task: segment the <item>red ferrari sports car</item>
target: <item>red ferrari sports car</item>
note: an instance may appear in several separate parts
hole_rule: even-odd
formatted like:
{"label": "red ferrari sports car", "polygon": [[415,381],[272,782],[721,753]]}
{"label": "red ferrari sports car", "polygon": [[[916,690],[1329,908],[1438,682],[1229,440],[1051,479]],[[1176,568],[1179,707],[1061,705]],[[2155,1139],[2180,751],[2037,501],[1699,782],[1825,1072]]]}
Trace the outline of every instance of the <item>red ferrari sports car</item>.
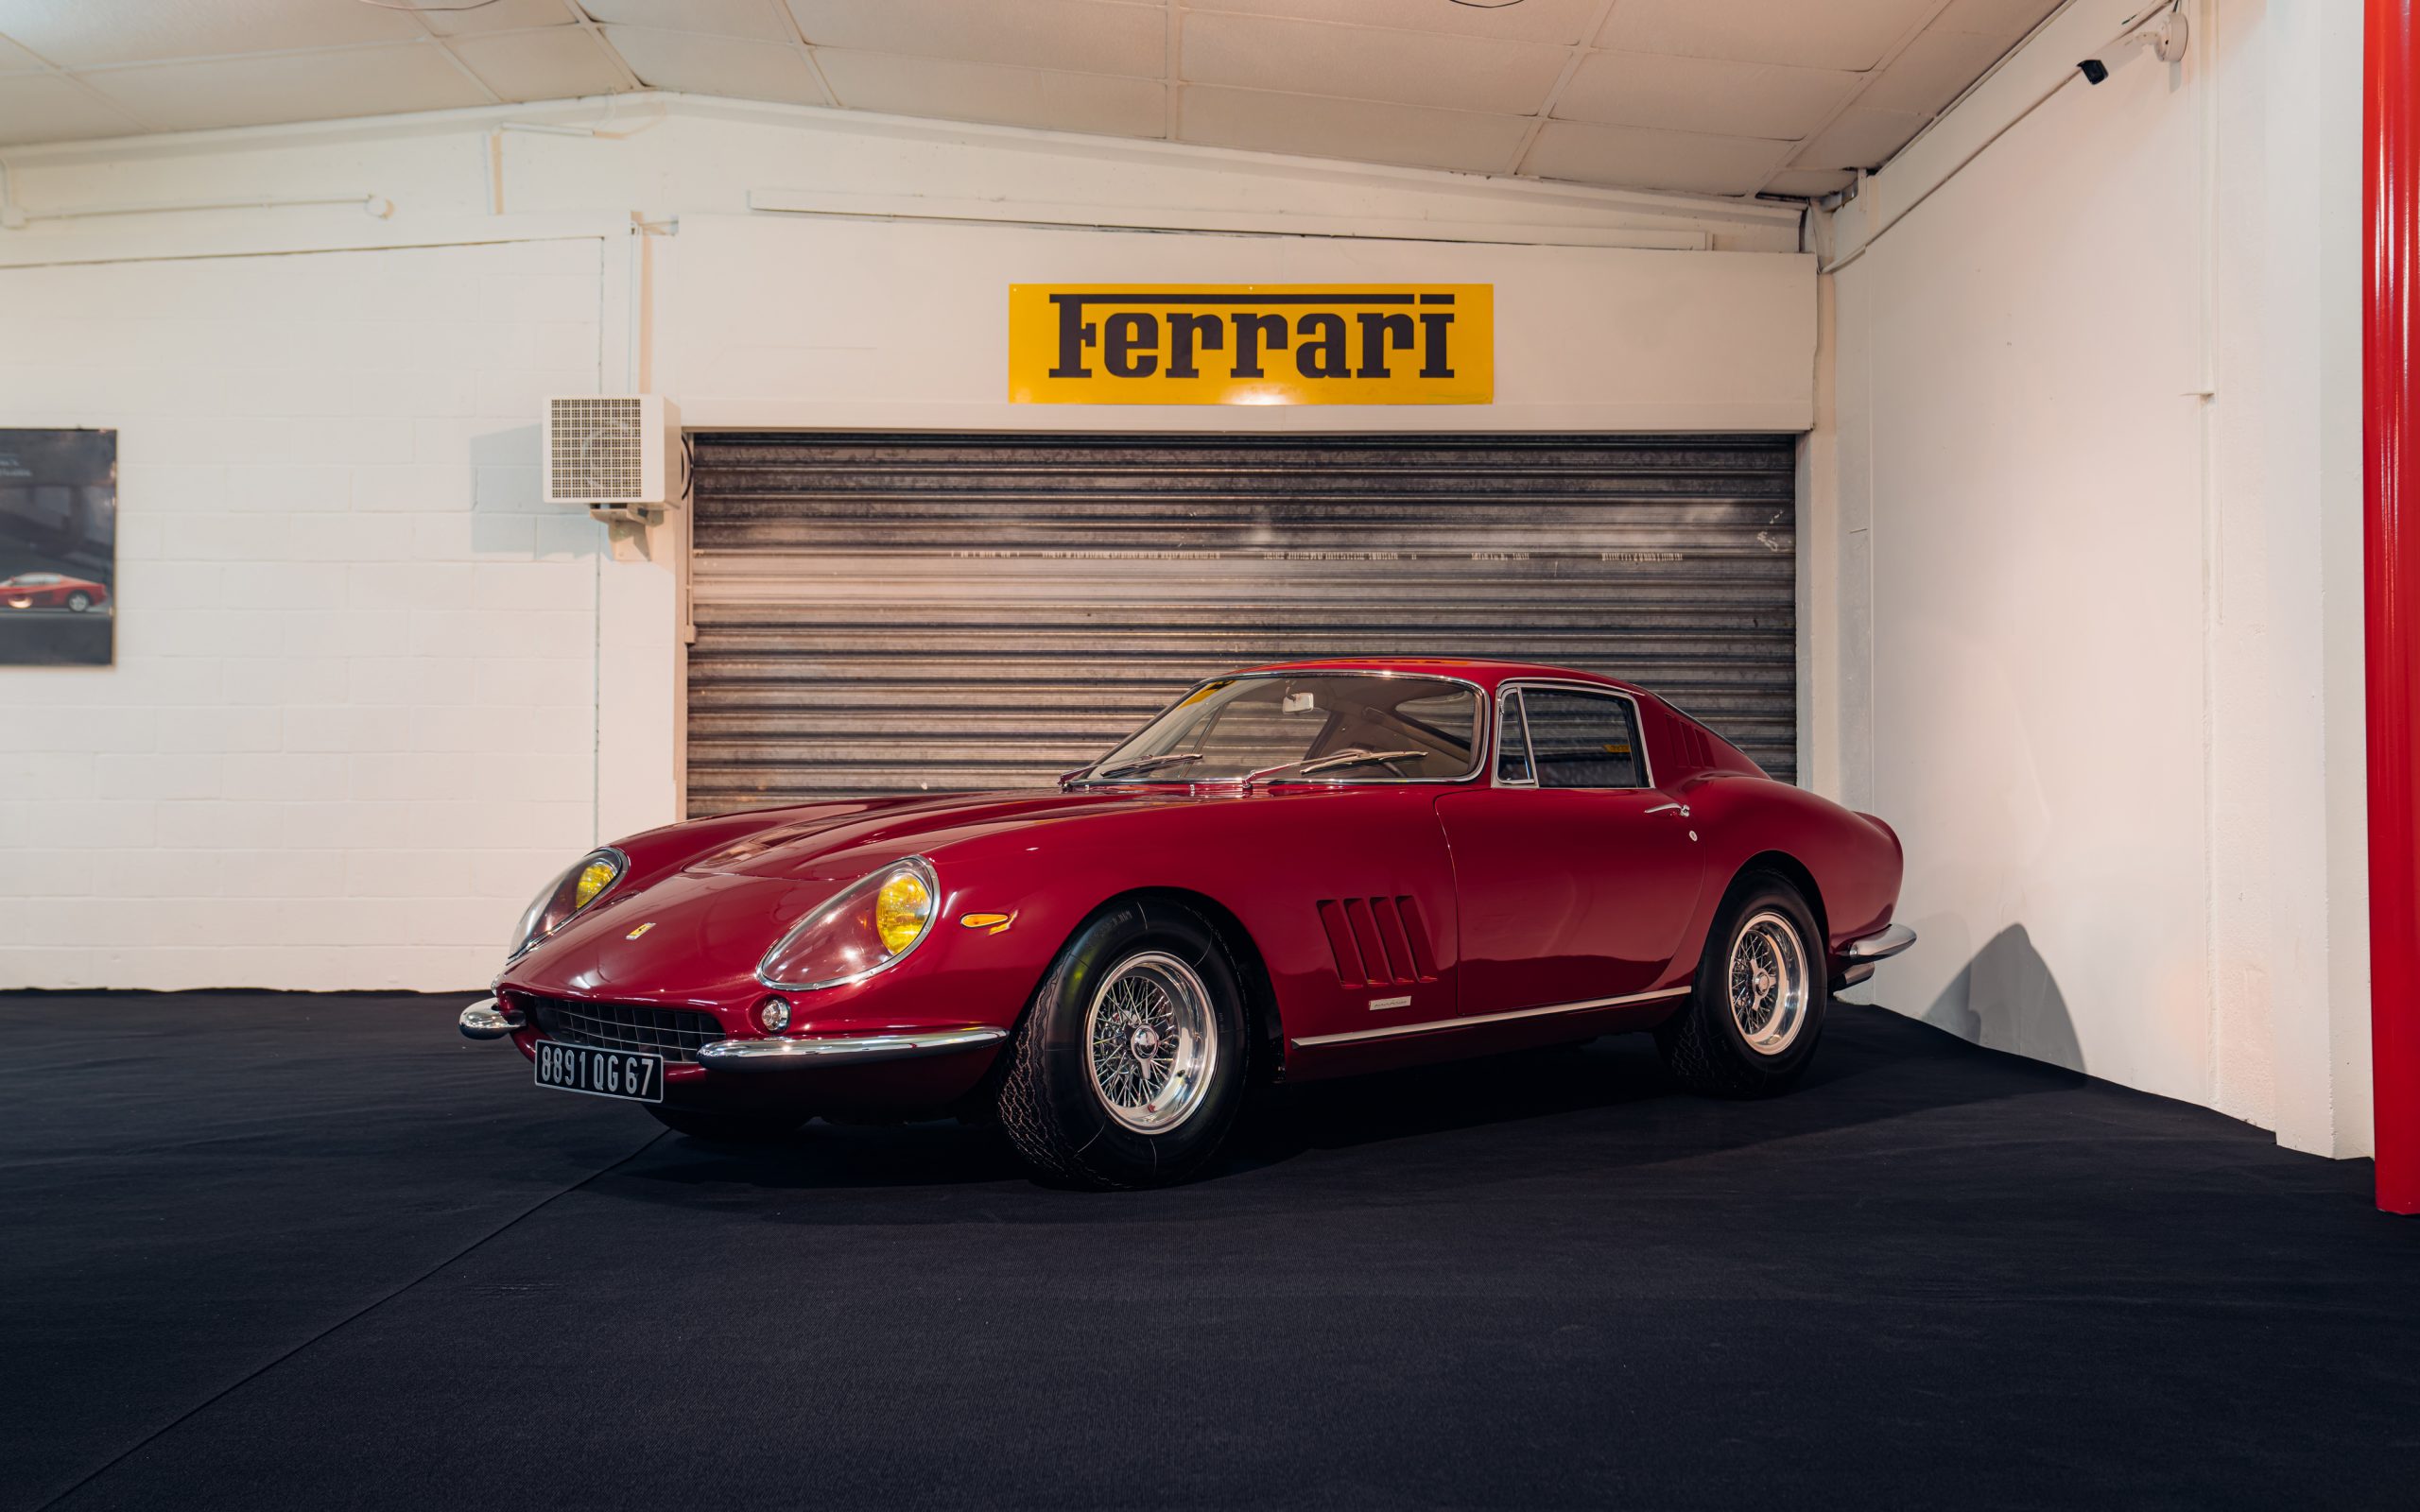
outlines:
{"label": "red ferrari sports car", "polygon": [[13,576],[0,582],[0,604],[13,610],[41,609],[64,609],[79,612],[104,605],[110,596],[107,585],[47,572],[32,572]]}
{"label": "red ferrari sports car", "polygon": [[1523,664],[1388,659],[1304,662],[1242,671],[1196,685],[1138,732],[1053,789],[859,799],[721,816],[656,829],[582,857],[531,903],[493,996],[461,1013],[465,1036],[514,1040],[544,1087],[638,1101],[676,1131],[726,1140],[780,1136],[812,1115],[948,1111],[997,1120],[1032,1167],[1073,1184],[1123,1188],[1183,1178],[1218,1150],[1250,1088],[1651,1029],[1674,1077],[1708,1094],[1764,1095],[1790,1086],[1815,1054],[1830,994],[1914,941],[1892,918],[1903,871],[1899,841],[1886,823],[1771,779],[1720,736],[1649,693],[1599,677]]}

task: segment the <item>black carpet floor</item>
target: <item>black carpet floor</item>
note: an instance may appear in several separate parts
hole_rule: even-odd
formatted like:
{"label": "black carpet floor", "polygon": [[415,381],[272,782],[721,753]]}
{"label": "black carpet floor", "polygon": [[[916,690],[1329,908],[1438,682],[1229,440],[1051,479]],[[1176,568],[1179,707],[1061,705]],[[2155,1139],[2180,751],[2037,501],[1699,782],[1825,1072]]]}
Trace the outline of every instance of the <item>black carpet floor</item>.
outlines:
{"label": "black carpet floor", "polygon": [[1089,1196],[1028,1182],[994,1136],[952,1125],[804,1129],[784,1148],[740,1154],[664,1134],[637,1108],[534,1090],[510,1049],[458,1039],[452,999],[0,996],[11,1116],[0,1124],[0,1507],[1404,1507],[2392,1506],[2420,1505],[2420,1224],[2372,1211],[2368,1166],[2295,1156],[2222,1117],[1986,1052],[1876,1009],[1840,1009],[1810,1081],[1776,1103],[1712,1104],[1671,1091],[1643,1039],[1293,1091],[1210,1177],[1175,1191]]}

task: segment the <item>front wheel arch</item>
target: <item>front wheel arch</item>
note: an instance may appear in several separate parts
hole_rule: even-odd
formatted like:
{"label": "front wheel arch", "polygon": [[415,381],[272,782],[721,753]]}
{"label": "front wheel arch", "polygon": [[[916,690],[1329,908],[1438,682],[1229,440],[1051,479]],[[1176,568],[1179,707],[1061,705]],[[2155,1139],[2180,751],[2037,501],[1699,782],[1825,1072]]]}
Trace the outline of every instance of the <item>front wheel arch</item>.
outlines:
{"label": "front wheel arch", "polygon": [[[1126,889],[1103,900],[1073,925],[1052,950],[1053,958],[1103,914],[1132,902],[1148,909],[1154,901],[1186,908],[1201,916],[1217,931],[1237,967],[1243,988],[1251,1050],[1247,1073],[1247,1088],[1264,1087],[1281,1078],[1284,1065],[1283,1020],[1270,975],[1258,945],[1236,913],[1213,897],[1191,889],[1172,886],[1145,886]],[[1020,1012],[1017,1028],[1034,1009],[1030,997]]]}

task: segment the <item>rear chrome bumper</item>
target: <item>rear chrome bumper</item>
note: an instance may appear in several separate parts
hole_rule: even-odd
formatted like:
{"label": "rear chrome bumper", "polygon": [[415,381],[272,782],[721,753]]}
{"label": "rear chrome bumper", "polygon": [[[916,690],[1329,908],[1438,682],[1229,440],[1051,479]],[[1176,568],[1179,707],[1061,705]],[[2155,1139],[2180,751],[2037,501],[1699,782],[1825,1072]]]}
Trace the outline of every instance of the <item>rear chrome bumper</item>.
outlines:
{"label": "rear chrome bumper", "polygon": [[524,1026],[525,1021],[519,1010],[499,1005],[496,999],[490,997],[475,1002],[462,1010],[458,1021],[460,1032],[466,1038],[476,1040],[490,1040],[507,1037]]}
{"label": "rear chrome bumper", "polygon": [[1832,984],[1835,989],[1863,982],[1872,975],[1876,963],[1904,952],[1917,942],[1916,933],[1904,924],[1893,923],[1882,930],[1852,940],[1841,948],[1839,955],[1848,965]]}
{"label": "rear chrome bumper", "polygon": [[780,1038],[720,1040],[705,1044],[696,1052],[699,1063],[712,1070],[726,1072],[769,1072],[891,1060],[944,1054],[992,1045],[1007,1038],[1009,1030],[992,1026],[968,1026],[935,1030],[838,1037]]}
{"label": "rear chrome bumper", "polygon": [[1841,953],[1843,958],[1853,961],[1877,961],[1900,954],[1914,944],[1917,938],[1914,932],[1903,924],[1894,923],[1876,933],[1851,941],[1843,947]]}

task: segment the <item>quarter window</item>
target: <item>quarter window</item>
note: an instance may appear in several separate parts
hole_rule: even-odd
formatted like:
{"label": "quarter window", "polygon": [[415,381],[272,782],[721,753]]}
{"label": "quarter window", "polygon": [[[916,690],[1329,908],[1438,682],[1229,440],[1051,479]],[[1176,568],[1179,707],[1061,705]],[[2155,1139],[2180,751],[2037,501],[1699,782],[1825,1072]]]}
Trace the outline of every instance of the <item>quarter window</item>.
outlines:
{"label": "quarter window", "polygon": [[1626,697],[1533,686],[1520,692],[1519,706],[1524,713],[1538,785],[1550,788],[1628,788],[1645,785],[1634,708]]}
{"label": "quarter window", "polygon": [[1522,694],[1517,690],[1507,693],[1501,699],[1497,748],[1496,780],[1500,784],[1526,785],[1533,782],[1529,745],[1522,713]]}

